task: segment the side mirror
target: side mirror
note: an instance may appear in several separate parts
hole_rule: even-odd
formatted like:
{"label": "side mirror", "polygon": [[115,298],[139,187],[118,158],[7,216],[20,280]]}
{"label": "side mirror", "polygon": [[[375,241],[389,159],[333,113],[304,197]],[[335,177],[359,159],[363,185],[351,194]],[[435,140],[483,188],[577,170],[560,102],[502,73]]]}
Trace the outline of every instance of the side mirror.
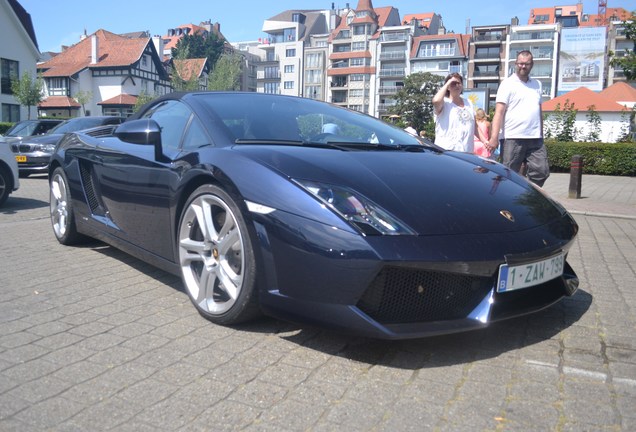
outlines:
{"label": "side mirror", "polygon": [[114,135],[121,140],[128,143],[144,145],[157,145],[161,146],[161,129],[155,120],[147,118],[145,119],[133,120],[122,123],[114,130]]}
{"label": "side mirror", "polygon": [[127,121],[116,127],[113,135],[122,141],[133,144],[146,145],[150,145],[154,146],[155,152],[155,159],[158,161],[164,161],[167,159],[163,154],[161,138],[161,128],[155,120],[148,118],[135,120]]}

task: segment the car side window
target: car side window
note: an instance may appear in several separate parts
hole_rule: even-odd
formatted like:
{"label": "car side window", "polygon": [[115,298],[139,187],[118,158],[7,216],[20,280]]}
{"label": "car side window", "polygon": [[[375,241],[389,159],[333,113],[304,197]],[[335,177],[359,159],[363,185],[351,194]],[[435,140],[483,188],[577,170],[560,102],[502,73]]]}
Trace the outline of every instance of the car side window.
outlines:
{"label": "car side window", "polygon": [[196,149],[201,147],[212,143],[212,141],[209,137],[204,128],[196,116],[193,116],[191,123],[189,126],[183,141],[182,149]]}
{"label": "car side window", "polygon": [[165,101],[152,109],[143,117],[149,117],[157,122],[161,129],[162,146],[175,149],[180,146],[184,133],[185,128],[192,114],[190,109],[182,103],[178,101]]}

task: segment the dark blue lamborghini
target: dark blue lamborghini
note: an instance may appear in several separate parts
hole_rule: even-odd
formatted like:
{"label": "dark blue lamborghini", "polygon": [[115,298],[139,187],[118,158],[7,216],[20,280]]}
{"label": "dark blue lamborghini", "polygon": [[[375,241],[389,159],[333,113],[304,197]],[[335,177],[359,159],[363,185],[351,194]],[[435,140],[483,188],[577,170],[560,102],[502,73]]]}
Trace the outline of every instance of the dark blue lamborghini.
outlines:
{"label": "dark blue lamborghini", "polygon": [[378,119],[314,100],[269,94],[200,92],[170,94],[152,101],[126,122],[105,133],[103,129],[67,134],[57,147],[50,166],[50,206],[54,234],[62,244],[71,245],[90,236],[182,277],[186,291],[200,313],[215,323],[228,325],[244,321],[262,312],[280,318],[319,325],[366,336],[393,339],[420,337],[484,327],[491,322],[537,311],[576,291],[579,282],[565,258],[579,228],[570,215],[544,192],[501,165],[474,155],[446,152]]}

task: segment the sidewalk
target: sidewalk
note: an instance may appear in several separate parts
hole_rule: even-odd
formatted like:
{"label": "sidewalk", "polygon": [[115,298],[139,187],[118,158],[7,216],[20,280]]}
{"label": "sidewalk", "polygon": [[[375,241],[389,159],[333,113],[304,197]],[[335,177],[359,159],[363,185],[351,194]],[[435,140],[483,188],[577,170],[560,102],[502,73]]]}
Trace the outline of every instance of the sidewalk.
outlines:
{"label": "sidewalk", "polygon": [[636,220],[636,177],[627,177],[592,175],[583,174],[581,185],[581,197],[577,199],[569,198],[568,195],[570,179],[569,173],[552,173],[543,187],[549,194],[563,205],[570,213],[595,216],[616,217]]}

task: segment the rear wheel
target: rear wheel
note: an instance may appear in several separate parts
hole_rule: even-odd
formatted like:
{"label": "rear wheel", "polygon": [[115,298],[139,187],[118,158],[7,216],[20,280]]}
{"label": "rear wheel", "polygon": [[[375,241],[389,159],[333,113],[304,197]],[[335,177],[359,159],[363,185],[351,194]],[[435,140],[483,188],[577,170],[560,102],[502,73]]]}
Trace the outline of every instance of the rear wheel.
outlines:
{"label": "rear wheel", "polygon": [[58,167],[54,171],[51,177],[50,184],[50,207],[51,221],[54,232],[57,239],[61,244],[70,245],[79,243],[86,238],[78,233],[76,229],[75,220],[67,177],[62,168]]}
{"label": "rear wheel", "polygon": [[187,202],[179,224],[178,239],[178,252],[183,281],[187,292],[192,301],[202,315],[217,324],[235,324],[252,318],[259,313],[256,296],[256,266],[254,250],[246,224],[236,203],[223,189],[213,185],[203,185],[193,192]]}
{"label": "rear wheel", "polygon": [[0,206],[2,206],[5,202],[12,191],[13,185],[11,174],[4,166],[0,166]]}

